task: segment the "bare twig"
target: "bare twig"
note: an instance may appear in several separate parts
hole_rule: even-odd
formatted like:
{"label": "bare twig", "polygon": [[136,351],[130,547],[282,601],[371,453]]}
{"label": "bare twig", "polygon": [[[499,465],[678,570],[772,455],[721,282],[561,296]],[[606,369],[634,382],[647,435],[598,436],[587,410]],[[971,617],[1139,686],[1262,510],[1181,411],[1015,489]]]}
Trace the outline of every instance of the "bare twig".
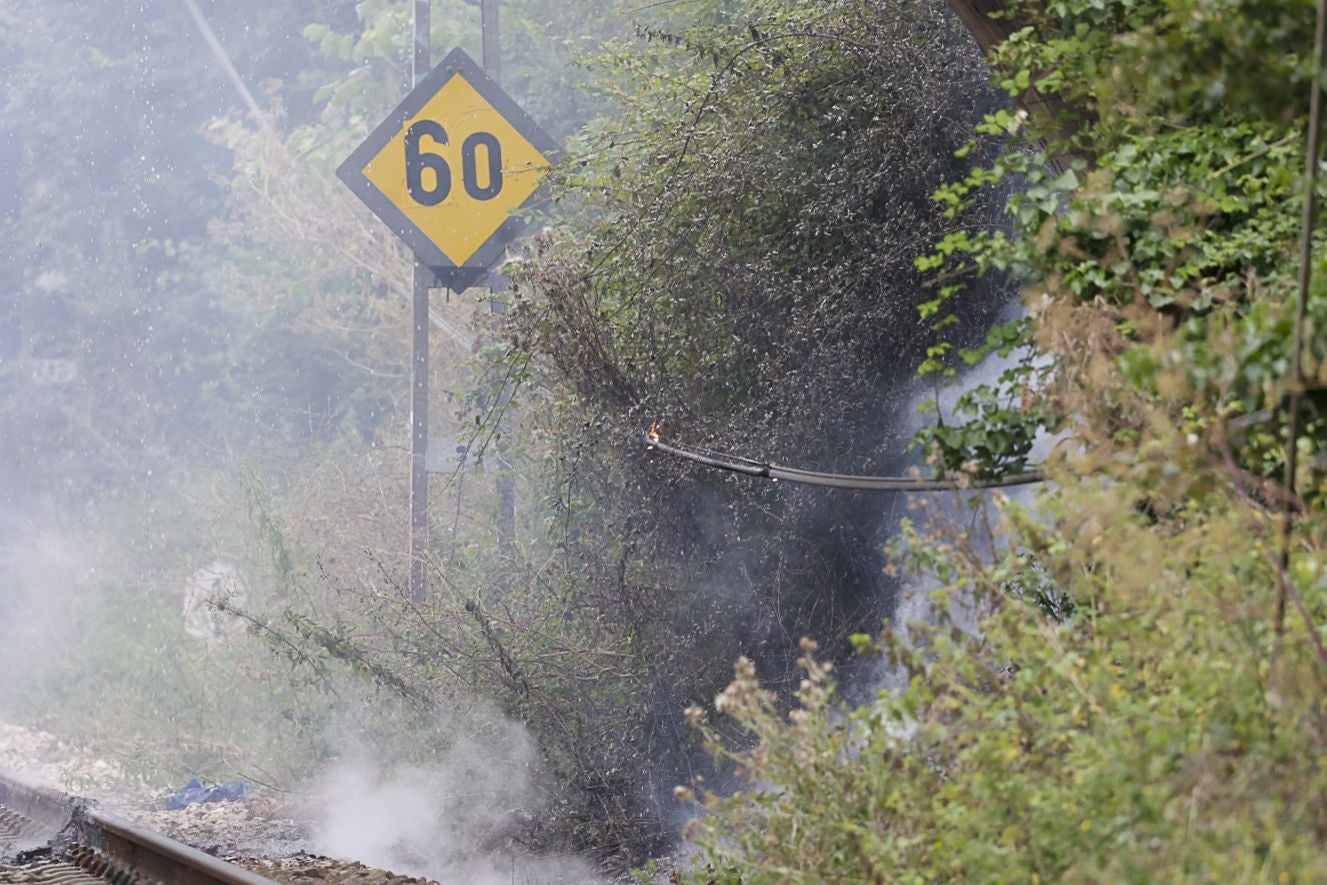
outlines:
{"label": "bare twig", "polygon": [[[1304,332],[1311,272],[1313,223],[1316,207],[1316,184],[1321,124],[1324,46],[1327,41],[1327,0],[1317,0],[1315,38],[1312,59],[1313,66],[1305,165],[1305,189],[1300,244],[1300,263],[1292,358],[1288,382],[1289,394],[1284,486],[1285,498],[1279,560],[1279,567],[1283,577],[1278,595],[1274,629],[1279,637],[1284,633],[1287,590],[1294,589],[1289,577],[1290,552],[1297,509],[1295,505],[1296,495],[1297,446],[1300,429],[1301,398],[1304,385],[1303,362]],[[1317,637],[1317,633],[1310,623],[1310,631]]]}
{"label": "bare twig", "polygon": [[[1318,659],[1327,668],[1327,647],[1307,608],[1302,596],[1292,580],[1287,570],[1278,563],[1278,576],[1282,601],[1288,596],[1301,616],[1316,650]],[[1278,625],[1279,629],[1284,632],[1283,625]]]}

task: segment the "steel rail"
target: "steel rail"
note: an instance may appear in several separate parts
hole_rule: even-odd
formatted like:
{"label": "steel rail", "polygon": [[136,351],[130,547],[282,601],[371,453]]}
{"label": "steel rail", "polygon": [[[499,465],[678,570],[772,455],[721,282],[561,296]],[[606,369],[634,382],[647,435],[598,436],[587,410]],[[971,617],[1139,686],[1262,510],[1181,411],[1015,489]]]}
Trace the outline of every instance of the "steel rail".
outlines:
{"label": "steel rail", "polygon": [[89,801],[31,784],[7,772],[0,772],[0,804],[38,825],[42,831],[25,835],[25,843],[10,846],[23,852],[38,846],[50,846],[53,855],[64,858],[72,865],[87,869],[92,864],[110,865],[168,885],[274,885],[269,879],[94,807]]}
{"label": "steel rail", "polygon": [[731,454],[705,451],[692,446],[663,443],[655,427],[644,433],[642,441],[647,450],[656,450],[705,466],[749,476],[768,478],[772,481],[783,481],[849,490],[881,492],[904,492],[963,491],[1007,487],[1044,482],[1046,477],[1038,470],[994,478],[974,478],[966,476],[933,479],[899,476],[876,476],[829,473],[782,466],[771,462],[762,462]]}
{"label": "steel rail", "polygon": [[272,885],[272,880],[219,859],[194,848],[100,810],[84,807],[75,816],[75,831],[81,836],[80,843],[97,850],[110,859],[151,878],[173,885]]}
{"label": "steel rail", "polygon": [[35,785],[8,773],[0,772],[0,808],[6,809],[16,821],[21,822],[0,846],[15,851],[23,851],[44,845],[68,825],[79,801],[49,788]]}

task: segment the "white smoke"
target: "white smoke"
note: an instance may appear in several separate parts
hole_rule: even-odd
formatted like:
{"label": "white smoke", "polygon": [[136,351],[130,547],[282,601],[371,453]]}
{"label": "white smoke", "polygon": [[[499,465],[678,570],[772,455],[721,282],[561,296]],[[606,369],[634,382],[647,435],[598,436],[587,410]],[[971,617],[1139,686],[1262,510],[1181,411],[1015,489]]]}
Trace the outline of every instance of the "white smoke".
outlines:
{"label": "white smoke", "polygon": [[40,675],[59,660],[59,651],[73,640],[69,628],[79,595],[92,592],[96,576],[95,558],[90,542],[50,528],[21,524],[15,519],[6,537],[0,540],[0,670],[11,687]]}
{"label": "white smoke", "polygon": [[497,716],[489,716],[472,735],[456,738],[440,762],[427,766],[382,764],[360,748],[349,753],[318,783],[314,850],[333,857],[350,859],[402,873],[431,877],[439,881],[491,885],[572,883],[587,885],[601,880],[589,863],[577,857],[552,857],[538,854],[533,847],[542,829],[541,770],[533,739],[523,726]]}
{"label": "white smoke", "polygon": [[[1003,489],[933,493],[926,495],[925,519],[914,518],[923,533],[947,534],[962,528],[970,529],[978,548],[993,556],[1003,540],[985,530],[1001,523],[1001,515],[995,502],[998,495],[1005,502],[1025,506],[1033,502],[1040,487],[1034,483]],[[951,594],[940,603],[934,598],[940,583],[930,576],[905,583],[899,590],[893,620],[893,629],[904,634],[909,624],[934,623],[937,604],[943,604],[954,624],[969,632],[976,632],[978,615],[971,597]],[[909,433],[915,433],[924,421],[933,421],[934,417],[923,417],[919,407],[926,399],[935,401],[941,415],[950,416],[958,399],[965,392],[983,385],[994,385],[1005,371],[1015,364],[1016,358],[992,354],[964,373],[958,383],[941,391],[938,397],[918,395],[914,399],[911,412],[915,416],[909,427]],[[1028,459],[1030,464],[1038,463],[1046,458],[1058,437],[1042,433],[1034,440]],[[901,688],[906,682],[905,674],[884,667],[875,681],[883,688]],[[1002,321],[1012,318],[1008,310]]]}

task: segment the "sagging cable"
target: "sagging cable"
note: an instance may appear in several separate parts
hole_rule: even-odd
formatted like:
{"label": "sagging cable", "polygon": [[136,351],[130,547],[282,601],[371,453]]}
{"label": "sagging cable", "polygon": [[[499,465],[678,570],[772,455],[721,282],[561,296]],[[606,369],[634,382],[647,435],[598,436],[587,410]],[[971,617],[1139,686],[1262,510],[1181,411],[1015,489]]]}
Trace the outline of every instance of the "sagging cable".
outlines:
{"label": "sagging cable", "polygon": [[928,479],[899,476],[867,476],[830,473],[797,469],[686,445],[662,442],[656,421],[644,435],[642,441],[647,450],[655,450],[709,467],[750,476],[767,478],[773,481],[784,481],[849,490],[907,492],[961,491],[1016,486],[1042,482],[1046,479],[1040,471],[1032,471],[989,479],[961,476],[950,479]]}

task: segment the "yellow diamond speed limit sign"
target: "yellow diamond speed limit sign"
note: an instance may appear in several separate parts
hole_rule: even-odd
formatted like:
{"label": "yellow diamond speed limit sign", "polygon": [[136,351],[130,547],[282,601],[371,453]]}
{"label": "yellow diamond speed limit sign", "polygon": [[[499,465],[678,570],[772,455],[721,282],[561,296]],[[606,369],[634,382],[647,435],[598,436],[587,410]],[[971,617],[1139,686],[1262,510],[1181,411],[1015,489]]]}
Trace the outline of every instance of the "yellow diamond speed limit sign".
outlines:
{"label": "yellow diamond speed limit sign", "polygon": [[473,284],[500,258],[507,243],[518,233],[522,222],[511,213],[531,203],[557,149],[553,140],[460,49],[454,50],[432,71],[338,168],[338,176],[401,237],[423,263],[434,271],[440,281],[457,289]]}

